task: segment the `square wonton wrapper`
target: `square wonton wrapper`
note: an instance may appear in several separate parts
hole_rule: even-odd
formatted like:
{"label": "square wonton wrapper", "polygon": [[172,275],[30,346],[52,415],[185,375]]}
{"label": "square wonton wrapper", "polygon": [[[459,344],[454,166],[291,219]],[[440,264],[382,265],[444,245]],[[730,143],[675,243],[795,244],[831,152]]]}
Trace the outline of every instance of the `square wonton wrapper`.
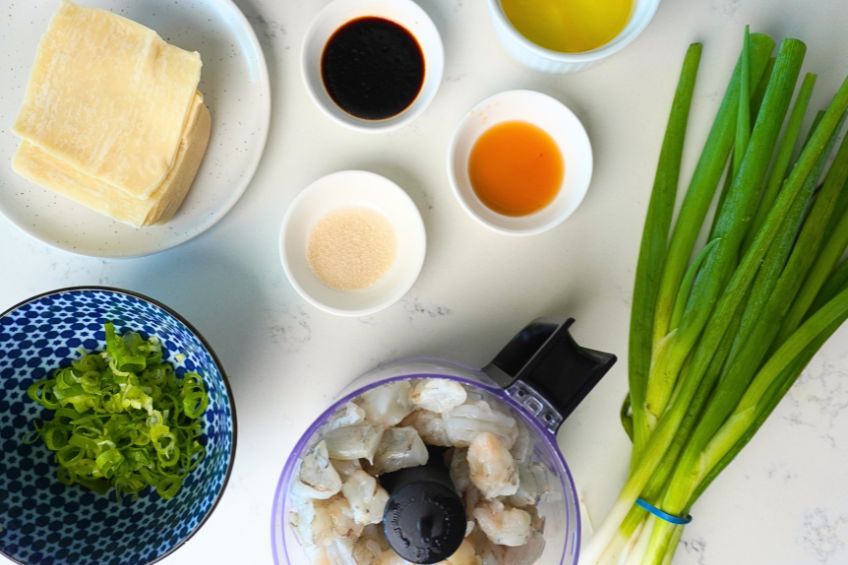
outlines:
{"label": "square wonton wrapper", "polygon": [[181,144],[173,167],[162,184],[148,199],[138,199],[130,196],[116,188],[97,179],[84,174],[24,140],[13,158],[12,166],[17,173],[33,182],[119,221],[138,227],[167,220],[178,210],[192,183],[203,158],[209,138],[211,124],[210,115],[203,102],[202,94],[197,93]]}
{"label": "square wonton wrapper", "polygon": [[162,184],[175,160],[182,134],[200,78],[201,61],[199,55],[168,44],[153,31],[137,23],[104,10],[80,7],[63,0],[39,46],[22,108],[13,128],[15,133],[51,155],[84,173],[116,187],[134,198],[147,198]]}

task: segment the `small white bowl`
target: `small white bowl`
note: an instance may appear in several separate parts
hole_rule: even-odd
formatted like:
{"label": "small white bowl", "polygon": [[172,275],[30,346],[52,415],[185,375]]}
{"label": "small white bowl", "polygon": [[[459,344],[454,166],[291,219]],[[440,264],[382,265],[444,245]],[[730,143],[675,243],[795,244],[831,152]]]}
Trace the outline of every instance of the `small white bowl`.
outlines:
{"label": "small white bowl", "polygon": [[[532,90],[514,90],[500,93],[484,100],[475,106],[458,125],[450,145],[448,155],[448,172],[453,192],[464,209],[475,219],[487,227],[506,235],[532,235],[546,231],[560,224],[574,212],[582,201],[591,182],[593,159],[589,138],[580,120],[563,104],[550,96]],[[555,199],[540,211],[524,216],[506,216],[492,210],[479,199],[472,186],[468,170],[469,155],[479,136],[496,124],[507,121],[524,121],[543,129],[554,139],[562,155],[565,171],[562,184]]]}
{"label": "small white bowl", "polygon": [[636,39],[652,20],[660,4],[660,0],[635,0],[632,14],[625,28],[611,41],[596,49],[578,53],[565,53],[544,48],[526,38],[521,32],[516,29],[503,10],[500,0],[488,0],[489,10],[497,36],[508,52],[520,63],[532,69],[549,73],[568,73],[580,71],[589,67],[619,51]]}
{"label": "small white bowl", "polygon": [[[410,197],[397,185],[384,177],[367,171],[350,170],[333,173],[316,180],[295,197],[283,219],[280,237],[280,255],[283,267],[292,285],[303,298],[318,308],[339,316],[364,316],[376,313],[397,301],[411,288],[420,273],[426,253],[426,238],[424,224],[417,208]],[[314,274],[308,262],[307,251],[309,235],[317,222],[332,212],[348,208],[367,208],[382,214],[394,228],[396,239],[396,256],[393,265],[375,284],[362,290],[342,291],[328,287]]]}
{"label": "small white bowl", "polygon": [[[312,98],[325,113],[340,123],[358,130],[375,132],[396,129],[409,122],[424,111],[436,95],[442,79],[444,68],[444,51],[439,31],[425,11],[412,0],[335,0],[326,6],[318,13],[304,37],[301,62],[303,79]],[[380,120],[363,119],[347,113],[334,102],[328,93],[321,75],[321,60],[325,45],[336,30],[351,20],[367,16],[385,18],[398,24],[415,36],[424,57],[425,74],[422,86],[416,98],[405,110],[394,116]]]}

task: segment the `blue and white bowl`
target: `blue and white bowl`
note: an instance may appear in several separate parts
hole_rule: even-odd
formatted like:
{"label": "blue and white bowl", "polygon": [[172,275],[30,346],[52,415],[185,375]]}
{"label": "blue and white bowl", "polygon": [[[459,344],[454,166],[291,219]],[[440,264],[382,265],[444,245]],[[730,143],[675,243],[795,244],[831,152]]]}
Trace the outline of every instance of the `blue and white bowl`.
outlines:
{"label": "blue and white bowl", "polygon": [[[0,315],[0,503],[0,553],[14,561],[28,565],[55,564],[141,564],[155,562],[184,544],[210,516],[223,492],[231,471],[235,450],[235,414],[232,396],[223,369],[212,351],[195,329],[170,309],[141,295],[111,288],[87,287],[62,289],[31,298]],[[111,320],[120,333],[131,330],[146,336],[155,335],[161,340],[167,359],[177,367],[177,373],[196,371],[203,376],[210,400],[203,419],[203,441],[208,452],[200,465],[190,473],[177,496],[165,501],[148,488],[138,500],[115,501],[114,493],[100,496],[77,485],[67,486],[57,481],[53,454],[39,441],[28,443],[35,423],[46,412],[27,397],[27,388],[32,382],[88,352],[105,348],[103,323]]]}

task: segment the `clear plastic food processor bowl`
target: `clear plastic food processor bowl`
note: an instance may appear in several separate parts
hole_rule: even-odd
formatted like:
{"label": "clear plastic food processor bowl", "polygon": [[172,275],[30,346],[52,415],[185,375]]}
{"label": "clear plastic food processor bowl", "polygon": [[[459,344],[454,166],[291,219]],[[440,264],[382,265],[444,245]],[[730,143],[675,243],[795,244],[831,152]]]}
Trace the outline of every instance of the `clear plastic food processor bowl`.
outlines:
{"label": "clear plastic food processor bowl", "polygon": [[422,358],[385,364],[355,380],[309,427],[296,444],[283,469],[274,497],[272,517],[272,545],[275,562],[279,565],[307,563],[306,555],[288,522],[289,496],[298,462],[322,438],[322,430],[336,410],[369,390],[394,381],[417,379],[448,379],[462,383],[470,391],[475,391],[492,405],[508,409],[519,424],[527,430],[532,441],[532,460],[541,463],[549,473],[548,492],[538,501],[537,512],[544,520],[545,547],[542,555],[536,562],[542,564],[576,564],[580,546],[581,530],[578,501],[574,482],[556,440],[556,433],[565,418],[616,361],[612,355],[582,348],[573,341],[568,331],[572,319],[562,324],[540,321],[529,325],[511,341],[489,366],[483,369],[476,369],[440,359]]}

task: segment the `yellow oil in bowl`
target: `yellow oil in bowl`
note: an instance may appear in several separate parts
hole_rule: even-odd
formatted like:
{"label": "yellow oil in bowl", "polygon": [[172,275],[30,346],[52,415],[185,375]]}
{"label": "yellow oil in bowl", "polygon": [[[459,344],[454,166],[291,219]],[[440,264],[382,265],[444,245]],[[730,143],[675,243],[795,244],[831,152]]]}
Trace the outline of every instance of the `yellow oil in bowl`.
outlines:
{"label": "yellow oil in bowl", "polygon": [[593,50],[610,42],[624,29],[630,18],[633,8],[634,0],[500,0],[504,12],[515,28],[530,41],[542,47],[559,52],[576,53]]}

